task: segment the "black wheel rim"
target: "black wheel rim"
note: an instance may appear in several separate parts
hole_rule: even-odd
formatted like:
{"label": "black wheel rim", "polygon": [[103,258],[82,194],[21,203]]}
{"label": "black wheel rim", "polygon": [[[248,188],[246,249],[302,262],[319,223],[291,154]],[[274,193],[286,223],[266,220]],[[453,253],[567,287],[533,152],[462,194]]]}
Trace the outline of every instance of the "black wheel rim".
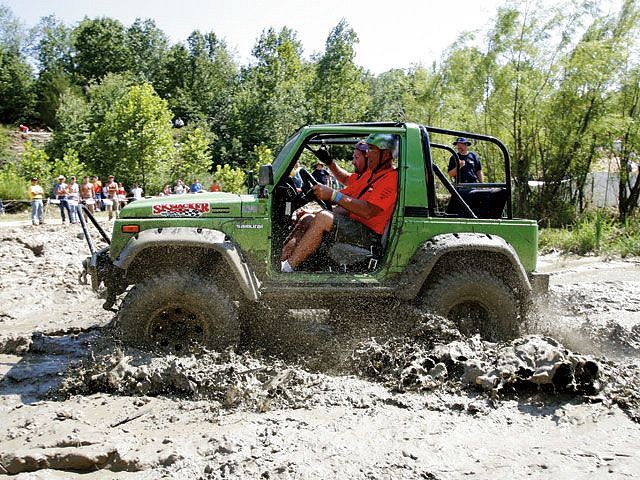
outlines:
{"label": "black wheel rim", "polygon": [[492,318],[488,309],[480,303],[476,301],[465,301],[458,304],[451,308],[447,316],[456,323],[463,334],[472,335],[477,333],[486,334],[490,328]]}
{"label": "black wheel rim", "polygon": [[172,305],[161,308],[154,312],[149,320],[148,329],[148,337],[154,345],[164,350],[178,353],[182,353],[190,346],[196,343],[203,343],[205,336],[204,321],[197,313],[183,306],[176,306]]}

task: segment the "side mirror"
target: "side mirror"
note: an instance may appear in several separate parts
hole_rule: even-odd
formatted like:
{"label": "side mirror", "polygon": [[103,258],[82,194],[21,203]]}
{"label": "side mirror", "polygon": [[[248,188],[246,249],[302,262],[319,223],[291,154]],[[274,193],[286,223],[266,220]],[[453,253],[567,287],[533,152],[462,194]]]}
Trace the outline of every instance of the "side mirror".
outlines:
{"label": "side mirror", "polygon": [[269,164],[260,166],[258,182],[261,187],[264,187],[269,185],[273,185],[274,181],[273,172],[273,168],[271,164]]}

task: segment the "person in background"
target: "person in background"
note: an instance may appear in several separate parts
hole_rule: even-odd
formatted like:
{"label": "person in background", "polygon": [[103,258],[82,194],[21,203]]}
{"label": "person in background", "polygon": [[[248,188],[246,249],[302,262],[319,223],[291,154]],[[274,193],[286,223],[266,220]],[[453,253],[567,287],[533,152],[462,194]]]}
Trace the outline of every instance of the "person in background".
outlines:
{"label": "person in background", "polygon": [[102,191],[102,183],[97,176],[93,176],[92,179],[92,184],[94,188],[94,198],[96,202],[96,209],[104,210],[104,208],[102,204],[101,205]]}
{"label": "person in background", "polygon": [[178,195],[186,193],[187,189],[187,187],[186,187],[181,179],[178,179],[174,188],[174,193]]}
{"label": "person in background", "polygon": [[44,192],[42,188],[38,183],[38,178],[35,177],[31,179],[31,184],[29,188],[29,197],[31,201],[31,217],[32,225],[40,225],[44,224],[43,211],[43,204]]}
{"label": "person in background", "polygon": [[160,195],[164,196],[168,196],[172,194],[172,190],[170,185],[168,184],[164,186],[163,190]]}
{"label": "person in background", "polygon": [[210,190],[212,192],[220,192],[221,190],[221,188],[219,184],[215,182],[214,181],[211,185]]}
{"label": "person in background", "polygon": [[133,201],[139,200],[142,198],[143,194],[143,189],[136,183],[134,183],[133,187],[130,192],[133,198],[132,202]]}
{"label": "person in background", "polygon": [[329,181],[329,172],[324,168],[324,164],[319,160],[316,164],[315,168],[311,174],[321,185],[328,185]]}
{"label": "person in background", "polygon": [[77,208],[79,204],[80,200],[79,186],[76,180],[76,176],[71,176],[70,181],[68,185],[68,199],[71,216],[70,223],[78,223],[78,213]]}
{"label": "person in background", "polygon": [[109,175],[107,185],[105,186],[107,193],[107,199],[110,201],[111,205],[107,204],[106,210],[108,211],[108,219],[111,221],[115,213],[115,218],[119,217],[118,216],[119,207],[118,188],[118,184],[115,180],[113,175]]}
{"label": "person in background", "polygon": [[459,137],[452,143],[458,149],[458,168],[456,168],[456,159],[454,154],[450,157],[448,168],[448,175],[452,178],[456,178],[459,170],[458,183],[479,183],[484,182],[481,162],[477,154],[468,150],[468,146],[472,143],[464,137]]}
{"label": "person in background", "polygon": [[95,196],[94,185],[90,182],[88,176],[83,176],[83,182],[80,186],[80,195],[81,203],[86,207],[88,211],[92,214],[94,213],[95,200]]}
{"label": "person in background", "polygon": [[190,186],[190,193],[198,193],[202,192],[203,188],[202,184],[201,184],[197,178],[196,177]]}
{"label": "person in background", "polygon": [[118,192],[117,190],[119,202],[119,207],[120,209],[124,208],[125,205],[126,207],[127,200],[127,196],[126,191],[122,183],[118,181]]}
{"label": "person in background", "polygon": [[58,183],[54,186],[53,190],[53,194],[58,202],[61,214],[62,223],[66,224],[65,209],[71,222],[72,217],[68,201],[68,186],[65,182],[65,178],[62,174],[58,178]]}

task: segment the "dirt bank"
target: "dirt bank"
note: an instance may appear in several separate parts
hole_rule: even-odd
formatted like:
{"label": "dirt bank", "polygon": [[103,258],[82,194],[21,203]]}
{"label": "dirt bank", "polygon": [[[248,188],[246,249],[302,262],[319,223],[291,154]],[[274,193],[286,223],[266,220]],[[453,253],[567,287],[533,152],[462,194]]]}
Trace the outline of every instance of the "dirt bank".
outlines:
{"label": "dirt bank", "polygon": [[251,346],[222,352],[194,351],[185,357],[166,357],[120,346],[111,336],[108,326],[113,314],[100,309],[101,302],[79,279],[82,258],[88,253],[77,228],[53,224],[40,227],[0,222],[0,471],[26,479],[88,478],[93,479],[132,478],[432,478],[628,478],[640,471],[637,453],[640,443],[640,261],[634,260],[548,256],[540,260],[540,269],[551,273],[551,293],[538,301],[539,315],[530,321],[529,334],[508,344],[493,344],[462,336],[444,320],[409,310],[397,310],[397,318],[414,322],[406,334],[394,337],[328,338],[316,353],[303,346],[284,354]]}

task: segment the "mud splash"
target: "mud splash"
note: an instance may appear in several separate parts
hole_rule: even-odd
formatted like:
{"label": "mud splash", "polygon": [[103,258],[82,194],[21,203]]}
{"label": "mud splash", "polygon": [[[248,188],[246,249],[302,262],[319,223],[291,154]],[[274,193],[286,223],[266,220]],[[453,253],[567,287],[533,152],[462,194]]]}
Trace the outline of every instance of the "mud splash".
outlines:
{"label": "mud splash", "polygon": [[256,352],[237,353],[231,348],[221,352],[201,350],[187,357],[159,356],[132,348],[123,349],[105,337],[93,346],[86,357],[69,367],[59,387],[51,391],[49,398],[59,400],[75,395],[102,393],[132,396],[174,396],[212,402],[212,407],[221,411],[243,411],[264,412],[276,409],[309,408],[321,405],[353,405],[353,393],[349,389],[348,377],[382,384],[388,393],[370,398],[365,403],[385,401],[396,393],[442,391],[459,394],[481,394],[494,403],[519,395],[546,394],[551,401],[557,395],[570,396],[580,402],[601,402],[622,407],[634,421],[640,421],[640,371],[635,364],[623,364],[572,352],[550,336],[531,335],[506,343],[483,342],[478,336],[465,338],[444,318],[426,315],[419,327],[410,335],[385,339],[372,338],[357,344],[342,367],[342,375],[308,371],[302,366],[311,359],[301,354],[298,363],[276,357],[264,357]]}

